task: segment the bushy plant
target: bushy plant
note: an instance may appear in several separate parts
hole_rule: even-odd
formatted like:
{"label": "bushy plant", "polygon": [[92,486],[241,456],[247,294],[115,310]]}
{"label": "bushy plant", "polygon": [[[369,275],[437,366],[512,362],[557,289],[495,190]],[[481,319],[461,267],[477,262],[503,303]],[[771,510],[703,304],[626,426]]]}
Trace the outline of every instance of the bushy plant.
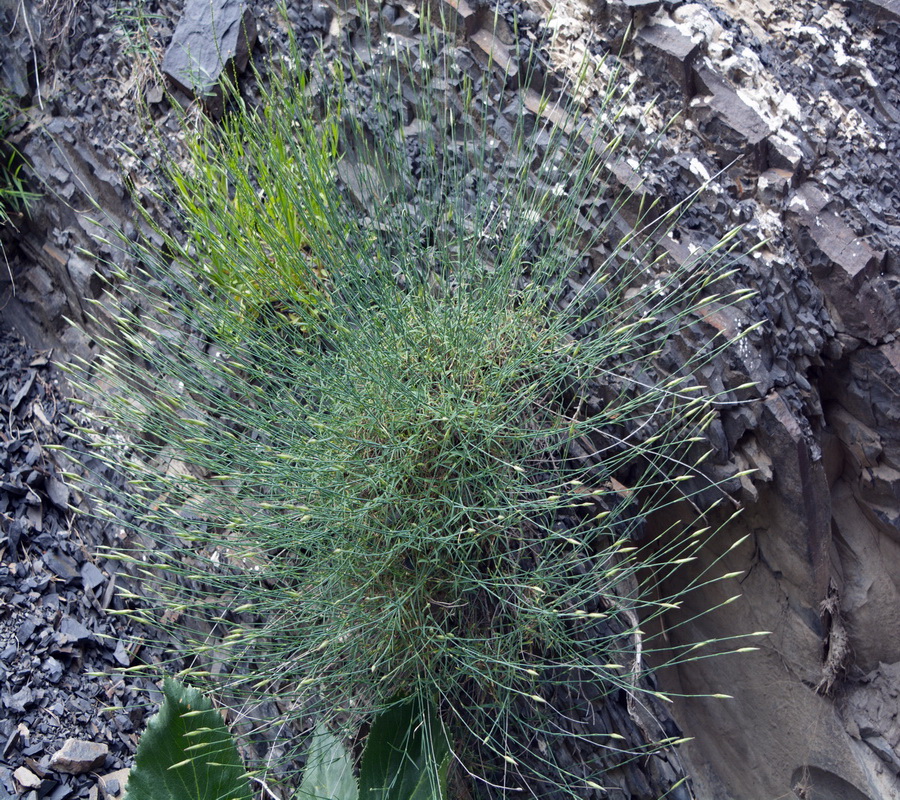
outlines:
{"label": "bushy plant", "polygon": [[[147,579],[139,615],[179,632],[196,678],[210,677],[230,704],[250,696],[278,697],[288,718],[316,714],[343,721],[348,738],[400,693],[437,707],[452,740],[454,780],[475,797],[527,788],[535,796],[588,796],[602,787],[604,769],[659,746],[655,738],[575,723],[565,703],[585,685],[611,702],[623,691],[636,720],[648,694],[646,654],[655,646],[642,627],[680,602],[657,591],[662,579],[686,565],[711,533],[698,524],[647,525],[709,485],[698,471],[703,433],[717,407],[698,370],[731,341],[706,338],[705,315],[744,296],[728,288],[729,236],[683,263],[673,263],[657,245],[681,212],[645,209],[627,236],[617,229],[629,196],[605,197],[621,137],[614,86],[597,109],[576,106],[548,92],[508,91],[498,71],[468,72],[449,35],[423,21],[419,43],[405,46],[361,25],[370,66],[359,74],[318,64],[318,95],[288,63],[273,62],[258,105],[234,96],[223,126],[202,123],[188,135],[186,162],[172,158],[172,202],[184,226],[183,238],[160,231],[166,244],[141,251],[148,275],[123,277],[126,300],[100,367],[108,390],[93,428],[110,427],[98,450],[129,478],[130,494],[117,516],[137,534],[154,534],[154,550],[140,543],[131,555]],[[559,740],[573,735],[594,754],[575,767],[560,760]],[[498,108],[509,121],[504,142],[492,138]],[[428,768],[437,783],[442,761],[433,757]]]}

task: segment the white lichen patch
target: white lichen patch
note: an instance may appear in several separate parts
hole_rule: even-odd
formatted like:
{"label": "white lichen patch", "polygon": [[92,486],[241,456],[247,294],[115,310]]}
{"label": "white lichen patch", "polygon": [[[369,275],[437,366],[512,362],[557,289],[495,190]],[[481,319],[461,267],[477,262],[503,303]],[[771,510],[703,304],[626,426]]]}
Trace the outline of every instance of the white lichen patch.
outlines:
{"label": "white lichen patch", "polygon": [[879,150],[885,150],[885,143],[875,138],[860,113],[855,109],[846,109],[827,91],[823,90],[817,97],[818,108],[822,111],[833,121],[838,123],[832,134],[847,141],[866,146],[868,149]]}
{"label": "white lichen patch", "polygon": [[710,181],[710,173],[702,163],[696,158],[692,158],[689,165],[691,173],[699,177],[705,182]]}
{"label": "white lichen patch", "polygon": [[851,66],[855,68],[870,87],[877,87],[879,84],[868,67],[865,60],[860,57],[848,55],[845,50],[845,40],[842,36],[834,45],[834,51],[835,63],[839,66]]}
{"label": "white lichen patch", "polygon": [[754,220],[763,239],[772,239],[779,235],[783,232],[784,226],[782,218],[780,213],[772,209],[768,209],[756,213]]}
{"label": "white lichen patch", "polygon": [[714,50],[730,44],[729,38],[723,28],[713,17],[707,8],[697,3],[690,3],[677,7],[672,14],[672,18],[683,33],[691,37],[693,41],[701,41],[706,43],[708,52],[713,55]]}
{"label": "white lichen patch", "polygon": [[757,113],[772,131],[779,130],[788,120],[801,120],[803,115],[800,104],[794,96],[782,90],[779,83],[764,66],[757,53],[748,47],[736,45],[734,34],[720,26],[705,7],[696,4],[687,4],[676,9],[672,15],[675,25],[682,34],[705,42],[709,61],[715,64],[715,70],[727,78],[743,102]]}

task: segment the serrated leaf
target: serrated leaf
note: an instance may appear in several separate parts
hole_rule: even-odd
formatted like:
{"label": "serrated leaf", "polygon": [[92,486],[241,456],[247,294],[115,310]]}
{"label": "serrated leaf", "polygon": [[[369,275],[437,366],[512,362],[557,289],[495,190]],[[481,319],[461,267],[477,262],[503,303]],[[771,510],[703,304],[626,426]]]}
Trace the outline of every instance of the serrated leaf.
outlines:
{"label": "serrated leaf", "polygon": [[368,736],[360,770],[360,800],[445,800],[447,775],[450,759],[450,747],[441,724],[431,709],[423,709],[417,700],[411,699],[394,704],[375,719]]}
{"label": "serrated leaf", "polygon": [[327,730],[323,723],[319,723],[314,730],[300,787],[294,795],[294,800],[358,800],[359,791],[350,754],[341,741]]}
{"label": "serrated leaf", "polygon": [[249,783],[234,741],[222,718],[203,694],[172,679],[165,679],[163,690],[165,699],[158,713],[150,721],[140,741],[126,788],[126,800],[252,800]]}

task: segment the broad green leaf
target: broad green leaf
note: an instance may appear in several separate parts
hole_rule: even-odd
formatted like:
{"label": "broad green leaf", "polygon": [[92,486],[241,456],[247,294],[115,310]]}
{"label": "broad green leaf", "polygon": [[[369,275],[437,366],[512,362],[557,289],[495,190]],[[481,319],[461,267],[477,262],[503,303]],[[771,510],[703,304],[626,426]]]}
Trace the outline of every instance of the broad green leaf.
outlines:
{"label": "broad green leaf", "polygon": [[435,777],[430,770],[421,770],[419,780],[409,797],[402,800],[446,800],[447,777],[450,761],[450,754],[447,752],[437,769],[437,779],[435,784]]}
{"label": "broad green leaf", "polygon": [[323,724],[319,723],[314,731],[301,784],[293,800],[358,800],[359,791],[353,771],[352,759],[347,749],[339,739],[328,731]]}
{"label": "broad green leaf", "polygon": [[360,800],[446,800],[446,780],[450,757],[450,748],[442,726],[430,708],[423,709],[418,700],[409,700],[393,705],[375,719],[368,736],[360,771]]}
{"label": "broad green leaf", "polygon": [[201,693],[174,680],[166,679],[163,688],[165,699],[158,713],[150,721],[139,743],[133,768],[128,778],[126,800],[252,800],[249,783],[234,741],[221,716]]}

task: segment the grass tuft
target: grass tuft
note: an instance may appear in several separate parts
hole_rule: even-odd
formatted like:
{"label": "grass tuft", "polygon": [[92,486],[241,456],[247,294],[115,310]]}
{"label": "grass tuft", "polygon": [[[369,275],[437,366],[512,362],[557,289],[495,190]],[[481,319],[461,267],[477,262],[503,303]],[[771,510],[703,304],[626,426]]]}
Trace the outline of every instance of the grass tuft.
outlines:
{"label": "grass tuft", "polygon": [[[648,680],[649,625],[681,598],[661,596],[657,587],[715,533],[702,524],[648,524],[712,488],[699,471],[704,430],[716,416],[717,395],[708,389],[700,370],[734,341],[706,335],[705,316],[741,298],[728,283],[736,234],[676,264],[658,247],[684,209],[630,211],[633,195],[611,192],[609,183],[628,141],[619,111],[624,98],[613,80],[593,109],[565,101],[579,91],[509,90],[503,73],[470,69],[456,48],[450,22],[421,18],[419,42],[380,34],[362,15],[356,34],[367,63],[346,58],[338,69],[317,58],[307,73],[273,59],[255,104],[233,93],[222,125],[203,122],[186,134],[185,157],[170,161],[170,200],[183,225],[183,236],[156,230],[160,244],[139,250],[147,271],[125,293],[99,369],[105,392],[92,428],[109,430],[98,452],[130,480],[129,497],[116,514],[131,531],[147,582],[141,615],[175,632],[190,657],[189,674],[212,676],[225,702],[236,708],[260,696],[277,698],[288,721],[319,714],[351,735],[399,695],[415,695],[438,708],[453,745],[455,781],[473,796],[496,796],[526,788],[536,796],[582,796],[604,785],[604,772],[672,740],[651,727],[653,689]],[[574,721],[572,707],[588,688],[596,708],[627,698],[628,728]],[[561,758],[563,740],[581,743],[579,761]]]}
{"label": "grass tuft", "polygon": [[5,94],[0,93],[0,226],[11,224],[17,216],[26,212],[29,206],[38,196],[28,190],[22,171],[24,165],[20,155],[6,140],[14,124],[17,110],[14,101]]}

